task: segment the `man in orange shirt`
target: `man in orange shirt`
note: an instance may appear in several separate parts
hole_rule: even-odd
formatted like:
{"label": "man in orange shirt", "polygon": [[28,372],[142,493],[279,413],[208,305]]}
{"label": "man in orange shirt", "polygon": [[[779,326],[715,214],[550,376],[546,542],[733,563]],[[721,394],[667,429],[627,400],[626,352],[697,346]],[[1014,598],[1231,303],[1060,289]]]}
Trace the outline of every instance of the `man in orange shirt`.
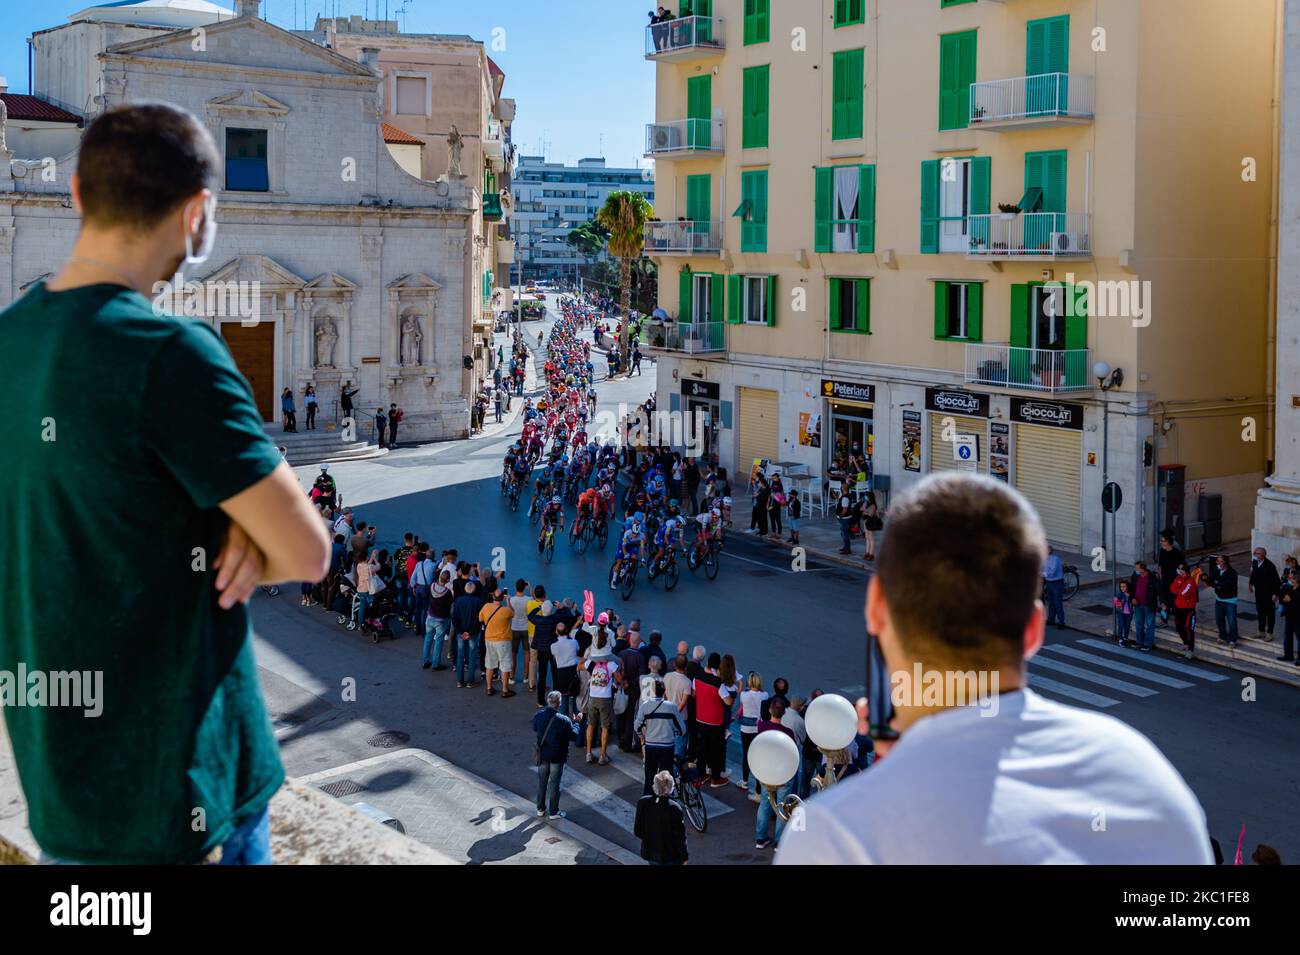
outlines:
{"label": "man in orange shirt", "polygon": [[494,592],[490,601],[484,604],[479,614],[479,620],[484,624],[485,642],[485,676],[486,696],[492,696],[495,692],[493,685],[494,671],[500,674],[503,700],[517,695],[509,688],[513,669],[511,628],[514,614],[504,592],[499,588]]}

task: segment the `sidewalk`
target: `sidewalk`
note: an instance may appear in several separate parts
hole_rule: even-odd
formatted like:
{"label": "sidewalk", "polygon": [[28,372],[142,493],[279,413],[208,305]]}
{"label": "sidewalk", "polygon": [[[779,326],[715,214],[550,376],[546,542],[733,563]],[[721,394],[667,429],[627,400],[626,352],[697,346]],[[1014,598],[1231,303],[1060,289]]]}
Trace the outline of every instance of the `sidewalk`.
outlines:
{"label": "sidewalk", "polygon": [[[532,358],[526,369],[523,396],[512,393],[510,410],[503,413],[502,421],[497,424],[491,404],[485,415],[484,427],[470,436],[470,440],[476,440],[495,437],[509,430],[521,414],[527,397],[536,393],[541,376],[540,368],[543,360],[536,345],[536,336],[525,333],[524,340]],[[494,347],[499,344],[508,352],[512,345],[512,333],[508,331],[494,336]]]}
{"label": "sidewalk", "polygon": [[[1254,596],[1248,590],[1250,541],[1225,542],[1219,552],[1227,554],[1239,575],[1238,647],[1234,650],[1218,642],[1214,619],[1214,596],[1208,589],[1202,591],[1198,614],[1196,654],[1199,659],[1251,675],[1300,686],[1300,667],[1275,659],[1282,651],[1282,629],[1276,626],[1272,642],[1258,638]],[[1112,638],[1113,612],[1110,599],[1111,573],[1092,571],[1092,556],[1058,551],[1063,563],[1077,567],[1080,579],[1080,590],[1065,606],[1068,628],[1102,637]],[[831,516],[800,519],[800,543],[809,558],[872,572],[872,565],[863,560],[864,542],[860,537],[853,540],[853,555],[842,555],[838,522]],[[1171,623],[1169,627],[1156,629],[1156,647],[1181,654],[1183,645]],[[737,498],[733,511],[734,533],[743,533],[748,520],[747,498]],[[766,539],[772,547],[789,550],[787,526],[781,540]],[[1117,567],[1117,579],[1126,579],[1133,573],[1132,565],[1122,564]],[[875,533],[875,544],[878,551],[889,526],[886,515],[886,530]]]}

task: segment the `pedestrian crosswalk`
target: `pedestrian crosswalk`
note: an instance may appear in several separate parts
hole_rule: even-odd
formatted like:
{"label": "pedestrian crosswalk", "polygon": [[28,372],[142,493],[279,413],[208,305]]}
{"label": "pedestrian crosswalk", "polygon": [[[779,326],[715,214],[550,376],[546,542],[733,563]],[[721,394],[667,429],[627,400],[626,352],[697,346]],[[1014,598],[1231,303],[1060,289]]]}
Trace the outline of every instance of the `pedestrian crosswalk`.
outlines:
{"label": "pedestrian crosswalk", "polygon": [[1204,684],[1226,681],[1229,677],[1208,669],[1127,648],[1097,638],[1085,638],[1072,643],[1048,644],[1029,662],[1029,686],[1048,694],[1097,708],[1108,708],[1133,699],[1147,699],[1167,690],[1181,691]]}
{"label": "pedestrian crosswalk", "polygon": [[[600,767],[575,761],[567,766],[561,780],[561,797],[568,797],[584,808],[594,811],[619,827],[629,832],[633,830],[636,800],[640,797],[643,780],[643,764],[638,756],[610,752],[610,766]],[[712,820],[734,811],[733,807],[716,798],[705,789],[703,794],[709,820]],[[740,767],[729,766],[730,779],[740,779]]]}

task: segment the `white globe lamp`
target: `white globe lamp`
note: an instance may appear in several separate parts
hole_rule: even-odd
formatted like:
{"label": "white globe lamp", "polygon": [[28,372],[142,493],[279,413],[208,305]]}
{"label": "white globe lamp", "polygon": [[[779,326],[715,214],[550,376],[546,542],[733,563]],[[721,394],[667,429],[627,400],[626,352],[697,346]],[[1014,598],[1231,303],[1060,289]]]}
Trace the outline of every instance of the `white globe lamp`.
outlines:
{"label": "white globe lamp", "polygon": [[765,787],[778,788],[786,784],[799,769],[801,758],[798,746],[793,739],[784,732],[773,730],[757,734],[750,746],[748,756],[750,770]]}
{"label": "white globe lamp", "polygon": [[814,700],[808,707],[805,717],[807,734],[820,749],[833,751],[846,749],[857,735],[858,717],[854,705],[845,697],[835,694],[825,694]]}

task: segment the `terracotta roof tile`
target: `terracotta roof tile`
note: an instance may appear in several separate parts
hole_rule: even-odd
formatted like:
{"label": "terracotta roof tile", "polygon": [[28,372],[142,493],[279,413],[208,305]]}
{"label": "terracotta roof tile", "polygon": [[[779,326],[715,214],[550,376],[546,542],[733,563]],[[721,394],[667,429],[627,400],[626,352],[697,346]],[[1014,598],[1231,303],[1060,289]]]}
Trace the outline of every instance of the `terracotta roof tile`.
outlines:
{"label": "terracotta roof tile", "polygon": [[424,142],[411,134],[404,131],[388,123],[382,123],[382,130],[384,142],[388,144],[424,145]]}
{"label": "terracotta roof tile", "polygon": [[24,120],[81,123],[80,117],[35,96],[25,94],[3,93],[0,97],[4,102],[11,120]]}

